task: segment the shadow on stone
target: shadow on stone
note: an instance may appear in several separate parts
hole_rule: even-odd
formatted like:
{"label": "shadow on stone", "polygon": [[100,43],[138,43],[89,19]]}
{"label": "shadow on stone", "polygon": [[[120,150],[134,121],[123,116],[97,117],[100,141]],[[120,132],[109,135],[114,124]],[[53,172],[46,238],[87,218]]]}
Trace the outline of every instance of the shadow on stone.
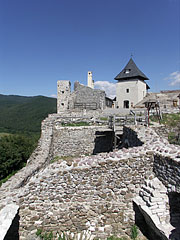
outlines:
{"label": "shadow on stone", "polygon": [[96,131],[95,136],[96,134],[95,140],[95,144],[93,152],[93,154],[95,154],[103,152],[108,152],[112,151],[113,147],[113,132],[111,131]]}
{"label": "shadow on stone", "polygon": [[154,224],[153,224],[148,216],[145,217],[141,211],[138,206],[134,201],[133,203],[133,209],[135,213],[135,223],[143,234],[148,240],[162,240],[167,239],[162,236],[159,236],[162,234],[156,232],[156,228]]}
{"label": "shadow on stone", "polygon": [[19,219],[20,219],[19,215],[19,211],[18,211],[13,221],[12,222],[12,223],[7,233],[6,234],[6,235],[4,239],[5,240],[13,240],[11,239],[15,240],[19,240]]}
{"label": "shadow on stone", "polygon": [[168,194],[169,199],[170,213],[170,222],[173,227],[175,227],[175,229],[171,232],[170,239],[175,240],[179,240],[180,238],[180,193],[173,192]]}
{"label": "shadow on stone", "polygon": [[121,144],[119,148],[121,148],[126,147],[124,148],[135,147],[142,146],[144,144],[138,137],[137,133],[130,128],[129,128],[125,126],[123,128],[123,134],[121,140]]}

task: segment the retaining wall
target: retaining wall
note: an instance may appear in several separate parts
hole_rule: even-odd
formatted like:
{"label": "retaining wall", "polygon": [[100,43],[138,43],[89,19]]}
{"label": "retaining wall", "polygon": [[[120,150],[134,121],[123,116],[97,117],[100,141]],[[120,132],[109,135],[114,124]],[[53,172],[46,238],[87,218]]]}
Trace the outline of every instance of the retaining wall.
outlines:
{"label": "retaining wall", "polygon": [[77,127],[62,127],[58,125],[56,125],[53,129],[53,134],[51,148],[50,150],[52,154],[51,153],[52,157],[53,158],[57,156],[78,156],[82,154],[96,154],[102,152],[112,151],[113,141],[113,137],[114,135],[112,131],[108,131],[108,129],[105,130],[104,127],[99,126]]}

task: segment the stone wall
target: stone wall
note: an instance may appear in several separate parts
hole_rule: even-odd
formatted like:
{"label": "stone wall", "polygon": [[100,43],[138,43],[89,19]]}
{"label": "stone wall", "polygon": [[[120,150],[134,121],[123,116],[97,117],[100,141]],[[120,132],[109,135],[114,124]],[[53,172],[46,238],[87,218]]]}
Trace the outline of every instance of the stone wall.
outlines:
{"label": "stone wall", "polygon": [[34,177],[31,180],[25,187],[24,195],[20,199],[21,204],[20,211],[20,233],[21,239],[25,239],[34,229],[43,228],[44,230],[80,232],[84,230],[88,230],[97,237],[103,238],[106,236],[115,235],[120,236],[130,234],[130,228],[134,222],[134,218],[132,200],[143,183],[145,178],[148,178],[152,172],[152,155],[142,156],[131,156],[124,158],[118,153],[102,153],[96,156],[92,156],[74,159],[70,166],[61,161],[54,163]]}
{"label": "stone wall", "polygon": [[[154,156],[154,171],[155,173],[158,177],[168,189],[168,192],[175,192],[180,193],[180,151],[177,156],[178,157],[178,161],[175,161],[171,158],[167,156],[168,157],[165,157],[161,155],[158,154]],[[173,154],[173,149],[172,152]]]}
{"label": "stone wall", "polygon": [[[39,228],[56,231],[58,230],[79,232],[83,230],[87,230],[95,236],[102,238],[112,234],[120,236],[129,234],[130,228],[134,221],[133,205],[132,202],[134,197],[140,196],[140,205],[145,213],[146,219],[150,218],[155,226],[152,231],[162,233],[165,227],[177,233],[177,227],[171,228],[171,222],[162,220],[167,216],[168,206],[162,205],[167,203],[167,194],[178,193],[179,189],[179,165],[180,147],[169,144],[167,140],[158,136],[153,129],[141,126],[132,126],[124,129],[123,141],[129,142],[130,149],[125,148],[107,153],[102,153],[92,156],[86,156],[76,157],[70,162],[62,159],[52,164],[48,165],[57,147],[60,147],[59,137],[63,131],[58,122],[59,115],[52,115],[42,122],[42,134],[37,148],[30,158],[26,167],[20,171],[4,184],[0,189],[0,208],[2,208],[7,204],[14,203],[20,206],[20,239],[31,239],[32,234]],[[158,199],[157,194],[159,183],[158,186],[152,184],[155,177],[153,173],[153,167],[156,176],[164,183],[167,188],[167,192]],[[177,216],[173,201],[173,196],[171,194],[172,212],[173,220]],[[157,206],[161,205],[166,215],[158,215]],[[74,129],[81,134],[88,129]],[[96,127],[90,127],[90,132],[95,131]],[[152,215],[160,222],[154,222]],[[150,211],[150,207],[154,207],[154,212]],[[66,132],[73,130],[68,128]],[[154,204],[150,205],[152,199]],[[176,174],[175,178],[172,173]]]}
{"label": "stone wall", "polygon": [[23,194],[21,190],[24,185],[29,181],[32,176],[38,173],[40,169],[44,168],[49,164],[50,160],[50,156],[49,152],[51,147],[51,143],[53,131],[53,127],[54,121],[56,117],[54,115],[50,116],[42,122],[41,129],[41,137],[38,143],[37,147],[28,160],[27,163],[26,167],[25,167],[20,170],[6,182],[1,185],[0,190],[0,209],[13,202],[18,204],[19,199],[19,195]]}
{"label": "stone wall", "polygon": [[[72,95],[74,103],[83,103],[87,104],[91,103],[95,103],[97,107],[97,109],[104,109],[106,107],[105,96],[105,92],[101,90],[97,89],[93,89],[89,87],[83,85],[78,82],[75,82],[74,87],[74,91]],[[75,107],[73,106],[72,106],[73,108]]]}
{"label": "stone wall", "polygon": [[51,150],[51,157],[53,158],[57,156],[77,156],[83,154],[96,154],[101,152],[105,152],[112,151],[113,141],[113,132],[111,131],[107,131],[108,129],[105,130],[104,127],[98,126],[90,126],[84,127],[86,126],[78,127],[63,127],[56,125],[55,125],[53,130],[53,134],[51,147],[50,152]]}
{"label": "stone wall", "polygon": [[66,80],[61,80],[57,82],[57,113],[59,113],[63,111],[66,111],[69,107],[69,98],[71,94],[71,85],[70,81]]}

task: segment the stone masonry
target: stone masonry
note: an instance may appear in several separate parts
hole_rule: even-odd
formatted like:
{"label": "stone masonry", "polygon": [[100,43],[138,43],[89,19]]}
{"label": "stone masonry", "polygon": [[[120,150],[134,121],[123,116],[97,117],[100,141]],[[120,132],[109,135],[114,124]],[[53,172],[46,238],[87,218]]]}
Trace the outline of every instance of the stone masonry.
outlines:
{"label": "stone masonry", "polygon": [[71,92],[71,85],[70,81],[64,80],[59,80],[57,83],[57,111],[58,113],[65,112],[69,109],[71,110],[78,109],[91,109],[95,110],[97,109],[101,109],[101,110],[106,108],[106,96],[105,91],[97,89],[93,89],[91,85],[91,87],[83,85],[78,82],[75,82],[74,87],[74,91]]}
{"label": "stone masonry", "polygon": [[[179,194],[179,165],[180,147],[169,144],[165,138],[160,138],[151,128],[140,126],[132,126],[124,129],[124,141],[129,142],[130,149],[125,148],[112,152],[106,153],[102,153],[92,156],[82,156],[76,157],[70,162],[63,158],[56,162],[49,164],[53,153],[54,135],[55,123],[57,123],[58,115],[50,115],[42,124],[42,134],[37,148],[30,158],[26,167],[21,170],[9,180],[0,187],[0,210],[7,204],[13,203],[19,205],[20,225],[19,233],[21,239],[31,239],[32,234],[39,228],[49,231],[66,231],[77,232],[88,231],[95,236],[103,239],[109,235],[126,236],[130,234],[130,227],[134,224],[135,218],[133,207],[133,199],[143,210],[145,218],[152,227],[152,231],[156,232],[162,239],[171,239],[172,232],[177,235],[178,231],[177,223],[178,219],[178,214],[174,206],[173,194]],[[61,126],[55,130],[62,132]],[[167,195],[171,201],[168,203]],[[139,202],[135,201],[138,197]],[[176,173],[175,177],[172,173]]]}

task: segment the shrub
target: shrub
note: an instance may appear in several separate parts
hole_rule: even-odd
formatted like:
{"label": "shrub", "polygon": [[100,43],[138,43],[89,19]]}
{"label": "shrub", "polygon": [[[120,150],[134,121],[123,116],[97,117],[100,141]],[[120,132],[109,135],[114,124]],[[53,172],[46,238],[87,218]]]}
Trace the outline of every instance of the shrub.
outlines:
{"label": "shrub", "polygon": [[133,240],[137,240],[136,239],[138,235],[138,227],[135,225],[133,225],[131,229],[131,237]]}

